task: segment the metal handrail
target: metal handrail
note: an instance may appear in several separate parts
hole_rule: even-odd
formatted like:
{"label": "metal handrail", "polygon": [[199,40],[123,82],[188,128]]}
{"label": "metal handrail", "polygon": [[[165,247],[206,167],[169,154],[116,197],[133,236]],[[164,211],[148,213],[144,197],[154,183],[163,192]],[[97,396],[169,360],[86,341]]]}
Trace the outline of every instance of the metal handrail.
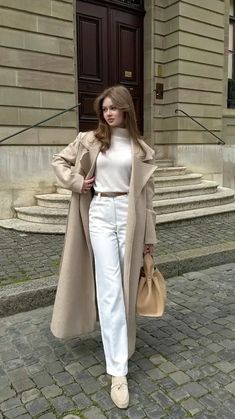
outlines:
{"label": "metal handrail", "polygon": [[35,124],[23,129],[0,140],[0,144],[8,139],[9,139],[22,133],[40,125],[43,123],[48,121],[56,117],[74,109],[81,105],[81,103],[79,103],[71,107],[66,109],[50,117]]}
{"label": "metal handrail", "polygon": [[176,110],[175,108],[175,113],[181,112],[191,119],[192,120],[199,125],[208,132],[220,141],[217,143],[220,144],[220,143],[224,145],[225,145],[225,142],[219,137],[206,127],[196,120],[191,116],[183,110],[178,108]]}

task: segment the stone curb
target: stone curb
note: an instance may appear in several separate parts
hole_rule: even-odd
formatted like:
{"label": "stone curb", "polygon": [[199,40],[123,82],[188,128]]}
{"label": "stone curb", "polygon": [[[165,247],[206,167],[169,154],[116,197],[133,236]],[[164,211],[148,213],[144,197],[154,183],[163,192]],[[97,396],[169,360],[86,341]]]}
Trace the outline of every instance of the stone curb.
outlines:
{"label": "stone curb", "polygon": [[[235,241],[213,246],[209,246],[198,249],[193,249],[188,251],[184,251],[173,254],[162,255],[156,258],[156,263],[160,271],[164,274],[165,278],[173,277],[182,275],[183,273],[201,270],[217,265],[221,265],[234,262],[235,258]],[[0,288],[0,317],[12,315],[17,313],[31,310],[53,304],[56,290],[57,280],[56,276],[45,277],[19,284],[7,285]]]}
{"label": "stone curb", "polygon": [[57,276],[49,276],[51,277],[41,278],[25,282],[21,284],[15,284],[3,286],[0,290],[0,317],[12,315],[21,312],[32,310],[41,307],[47,306],[53,304],[56,289],[57,281]]}

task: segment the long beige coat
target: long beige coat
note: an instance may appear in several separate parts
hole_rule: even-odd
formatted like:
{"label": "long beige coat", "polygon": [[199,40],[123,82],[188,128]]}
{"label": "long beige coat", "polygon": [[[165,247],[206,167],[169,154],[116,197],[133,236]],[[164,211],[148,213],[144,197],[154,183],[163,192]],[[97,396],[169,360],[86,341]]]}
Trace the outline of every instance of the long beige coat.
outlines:
{"label": "long beige coat", "polygon": [[[94,174],[97,156],[100,150],[100,143],[95,138],[93,132],[79,133],[74,142],[69,145],[60,153],[53,156],[53,166],[58,179],[63,186],[73,191],[69,211],[64,248],[61,262],[59,279],[51,326],[52,333],[59,338],[73,337],[83,333],[94,331],[97,318],[94,274],[93,255],[89,237],[88,216],[90,202],[92,198],[92,193],[80,193],[85,177],[89,178]],[[154,164],[154,152],[145,142],[141,140],[143,146],[146,151],[146,157],[136,144],[132,141],[132,168],[128,204],[128,213],[124,265],[124,271],[123,286],[128,328],[129,358],[135,350],[136,330],[135,314],[136,310],[136,298],[140,269],[142,265],[144,243],[152,244],[156,243],[155,224],[155,214],[152,208],[152,200],[154,191],[151,176],[156,168]]]}

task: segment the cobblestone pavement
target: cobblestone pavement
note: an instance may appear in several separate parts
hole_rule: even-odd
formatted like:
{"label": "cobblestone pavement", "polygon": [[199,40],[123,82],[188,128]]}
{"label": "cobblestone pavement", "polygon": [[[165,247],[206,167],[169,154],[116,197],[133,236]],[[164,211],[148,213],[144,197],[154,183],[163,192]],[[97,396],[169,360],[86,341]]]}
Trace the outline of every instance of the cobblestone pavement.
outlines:
{"label": "cobblestone pavement", "polygon": [[[64,239],[63,235],[38,234],[24,233],[0,228],[0,262],[1,266],[0,275],[0,285],[15,283],[52,275],[57,274],[59,266],[59,262]],[[213,221],[199,224],[195,221],[190,225],[180,225],[172,227],[162,225],[157,227],[157,235],[159,240],[156,251],[159,256],[166,255],[170,252],[172,254],[180,251],[201,248],[204,246],[216,245],[234,241],[235,221],[235,217],[229,220]]]}
{"label": "cobblestone pavement", "polygon": [[83,337],[66,340],[59,340],[53,337],[49,329],[52,308],[48,307],[0,319],[0,418],[40,418],[45,419],[78,417],[92,419],[113,418],[167,418],[176,419],[193,417],[197,419],[215,418],[228,419],[235,417],[235,301],[234,297],[235,275],[235,263],[196,272],[187,273],[182,276],[168,279],[168,301],[166,313],[161,319],[138,318],[137,349],[129,363],[129,375],[130,407],[125,410],[119,410],[113,404],[109,396],[110,379],[105,373],[104,358],[99,330]]}

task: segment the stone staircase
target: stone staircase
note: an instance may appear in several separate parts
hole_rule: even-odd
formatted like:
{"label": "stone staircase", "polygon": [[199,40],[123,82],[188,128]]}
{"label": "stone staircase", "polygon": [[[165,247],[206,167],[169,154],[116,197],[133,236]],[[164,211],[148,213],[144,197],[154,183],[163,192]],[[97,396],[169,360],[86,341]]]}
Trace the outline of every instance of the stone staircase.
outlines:
{"label": "stone staircase", "polygon": [[[194,218],[209,217],[217,215],[219,217],[225,214],[235,213],[235,191],[219,186],[216,182],[204,180],[201,174],[191,173],[184,167],[174,166],[170,160],[159,160],[157,163],[158,167],[155,173],[155,193],[153,203],[154,208],[157,215],[157,224],[161,224],[187,221],[191,222]],[[0,220],[0,226],[26,232],[51,233],[63,234],[65,232],[68,209],[71,193],[67,190],[56,185],[55,193],[38,195],[35,195],[36,205],[25,207],[15,207],[16,218],[8,220]]]}

